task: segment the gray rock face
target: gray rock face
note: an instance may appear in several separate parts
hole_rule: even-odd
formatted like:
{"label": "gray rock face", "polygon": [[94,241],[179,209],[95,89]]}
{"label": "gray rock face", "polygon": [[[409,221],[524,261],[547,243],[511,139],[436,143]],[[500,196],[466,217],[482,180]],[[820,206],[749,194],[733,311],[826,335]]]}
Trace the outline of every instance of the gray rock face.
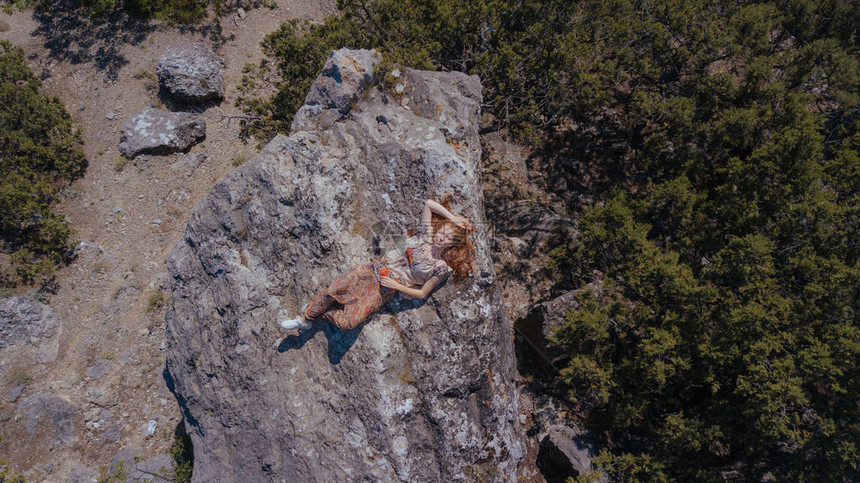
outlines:
{"label": "gray rock face", "polygon": [[571,476],[586,475],[593,471],[592,460],[597,453],[596,449],[584,439],[582,431],[578,427],[559,424],[551,426],[546,430],[546,434],[541,441],[539,460],[544,466],[552,466],[555,471],[562,475]]}
{"label": "gray rock face", "polygon": [[132,158],[140,154],[167,154],[186,151],[193,145],[205,138],[206,132],[206,125],[204,120],[194,115],[187,113],[177,113],[151,108],[147,108],[130,117],[123,125],[119,147],[120,152],[127,157]]}
{"label": "gray rock face", "polygon": [[76,407],[61,397],[49,394],[34,394],[22,400],[17,409],[18,414],[23,414],[27,421],[25,427],[27,432],[30,436],[47,437],[51,439],[51,445],[56,448],[71,446],[75,441],[74,432],[74,418],[78,411]]}
{"label": "gray rock face", "polygon": [[[322,130],[303,130],[273,139],[260,154],[213,187],[210,195],[191,214],[184,238],[168,256],[172,298],[166,313],[168,381],[181,404],[194,448],[194,481],[513,481],[525,448],[519,424],[515,364],[510,323],[495,284],[477,170],[481,150],[477,132],[481,95],[479,79],[461,74],[407,70],[403,75],[404,92],[397,96],[358,84],[350,114]],[[374,255],[365,235],[370,227],[386,225],[389,233],[401,236],[417,225],[425,198],[453,193],[452,211],[474,220],[475,276],[445,284],[423,302],[403,297],[353,331],[342,331],[321,320],[302,334],[285,333],[277,327],[277,313],[298,313],[313,296],[351,266],[369,261]],[[322,98],[319,105],[338,105]]]}
{"label": "gray rock face", "polygon": [[210,100],[224,98],[225,85],[223,75],[224,61],[207,46],[196,44],[169,51],[166,56],[160,59],[157,65],[156,73],[160,83],[164,88],[180,101],[191,103],[198,103]]}
{"label": "gray rock face", "polygon": [[26,345],[53,337],[59,323],[57,318],[50,307],[28,297],[18,296],[0,299],[0,350],[15,344]]}

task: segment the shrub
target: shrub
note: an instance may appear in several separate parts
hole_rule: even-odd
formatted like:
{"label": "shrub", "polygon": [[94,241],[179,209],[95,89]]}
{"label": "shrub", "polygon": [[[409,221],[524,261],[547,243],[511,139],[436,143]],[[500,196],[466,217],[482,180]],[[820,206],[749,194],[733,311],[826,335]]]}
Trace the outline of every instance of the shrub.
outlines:
{"label": "shrub", "polygon": [[[216,14],[220,15],[222,7],[222,0],[81,0],[80,5],[90,17],[102,16],[121,8],[145,18],[156,18],[182,24],[189,24],[197,22],[206,17],[209,6],[214,7]],[[11,13],[16,9],[22,9],[30,7],[46,9],[50,6],[46,0],[3,0],[3,6],[2,10],[6,13]],[[263,0],[251,0],[250,5],[259,5]],[[237,6],[248,3],[230,2]]]}
{"label": "shrub", "polygon": [[17,274],[26,281],[32,281],[48,274],[68,260],[74,244],[71,239],[73,231],[62,215],[51,211],[59,191],[84,173],[88,163],[81,149],[82,142],[80,131],[73,128],[70,116],[58,98],[39,94],[40,82],[25,63],[23,51],[3,40],[0,44],[0,237],[4,251],[9,252]]}
{"label": "shrub", "polygon": [[149,298],[146,306],[144,310],[145,313],[150,313],[154,311],[159,310],[163,307],[167,300],[167,298],[162,290],[158,290],[149,297]]}

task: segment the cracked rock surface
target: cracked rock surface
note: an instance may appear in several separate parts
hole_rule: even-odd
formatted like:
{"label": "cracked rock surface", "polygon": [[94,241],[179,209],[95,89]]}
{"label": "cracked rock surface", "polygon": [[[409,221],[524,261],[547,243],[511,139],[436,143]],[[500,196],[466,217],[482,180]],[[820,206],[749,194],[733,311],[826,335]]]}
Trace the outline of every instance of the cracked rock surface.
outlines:
{"label": "cracked rock surface", "polygon": [[[313,99],[324,122],[295,122],[293,134],[277,136],[257,155],[217,184],[190,216],[184,237],[168,256],[172,298],[166,312],[168,380],[182,408],[194,448],[194,481],[513,481],[525,447],[519,421],[515,362],[510,323],[496,286],[478,172],[481,87],[477,76],[406,69],[401,78],[402,93],[388,92],[368,82],[355,82],[354,92],[340,92],[347,103]],[[451,279],[424,301],[401,297],[353,331],[343,331],[320,319],[305,332],[283,332],[277,325],[278,313],[297,314],[314,295],[351,267],[376,257],[369,233],[378,233],[382,253],[417,226],[424,200],[453,193],[452,212],[473,219],[475,256],[472,276],[456,282]],[[372,72],[376,52],[340,50],[330,58],[325,70],[342,72],[354,68]],[[311,89],[316,97],[326,89]]]}
{"label": "cracked rock surface", "polygon": [[225,89],[224,73],[225,63],[208,46],[197,44],[192,44],[168,52],[157,64],[156,73],[160,83],[172,96],[178,100],[189,103],[199,103],[223,98]]}
{"label": "cracked rock surface", "polygon": [[146,108],[133,115],[124,123],[118,148],[121,153],[128,158],[132,158],[140,154],[167,154],[187,151],[191,146],[204,139],[206,135],[206,124],[204,120],[192,114],[181,112],[176,113],[153,108]]}

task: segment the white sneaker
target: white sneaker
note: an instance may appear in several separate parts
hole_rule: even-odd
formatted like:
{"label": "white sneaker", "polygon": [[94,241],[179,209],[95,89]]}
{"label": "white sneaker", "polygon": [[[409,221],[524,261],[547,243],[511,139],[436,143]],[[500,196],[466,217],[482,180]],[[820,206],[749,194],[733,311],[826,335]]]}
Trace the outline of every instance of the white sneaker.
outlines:
{"label": "white sneaker", "polygon": [[311,327],[311,322],[305,322],[300,316],[290,319],[285,319],[280,322],[280,326],[285,330],[289,330],[298,329],[302,330],[307,329]]}

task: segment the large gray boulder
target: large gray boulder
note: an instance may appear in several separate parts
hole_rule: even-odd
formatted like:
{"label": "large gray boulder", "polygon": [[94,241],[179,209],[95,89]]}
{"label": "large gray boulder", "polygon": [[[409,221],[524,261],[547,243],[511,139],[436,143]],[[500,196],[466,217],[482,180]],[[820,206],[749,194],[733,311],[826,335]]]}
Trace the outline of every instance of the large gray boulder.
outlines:
{"label": "large gray boulder", "polygon": [[[515,361],[510,324],[496,287],[477,172],[480,155],[478,128],[482,90],[478,78],[461,74],[407,70],[402,75],[403,92],[397,95],[363,84],[352,95],[351,114],[325,127],[276,136],[259,154],[213,187],[209,196],[192,212],[184,236],[168,257],[172,297],[165,316],[167,331],[167,378],[181,405],[194,448],[194,481],[513,481],[525,448],[518,415]],[[342,331],[321,320],[302,334],[282,332],[277,325],[278,313],[293,314],[349,267],[372,259],[372,244],[366,242],[367,229],[382,223],[401,235],[417,225],[424,199],[454,192],[453,211],[475,220],[473,276],[457,282],[450,280],[425,301],[398,300],[354,331]]]}
{"label": "large gray boulder", "polygon": [[192,44],[168,52],[157,64],[156,73],[161,85],[178,100],[189,103],[197,103],[224,98],[225,84],[223,75],[224,61],[213,52],[209,47],[198,44]]}
{"label": "large gray boulder", "polygon": [[118,149],[125,157],[132,158],[140,154],[155,154],[160,155],[187,151],[193,145],[204,139],[206,134],[206,125],[204,120],[193,114],[180,112],[176,113],[153,108],[146,108],[131,116],[123,125]]}

